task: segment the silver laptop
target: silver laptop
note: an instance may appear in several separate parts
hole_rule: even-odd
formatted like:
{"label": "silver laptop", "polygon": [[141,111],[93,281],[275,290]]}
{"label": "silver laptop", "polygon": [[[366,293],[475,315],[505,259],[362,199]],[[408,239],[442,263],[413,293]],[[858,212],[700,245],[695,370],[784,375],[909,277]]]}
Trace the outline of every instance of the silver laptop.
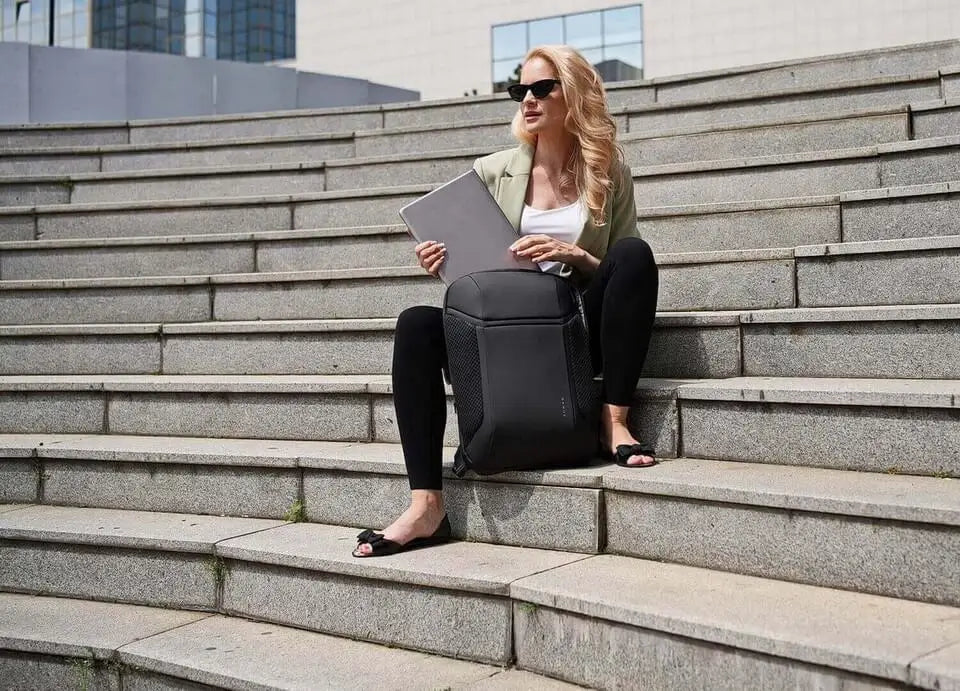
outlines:
{"label": "silver laptop", "polygon": [[448,284],[463,276],[476,271],[499,269],[521,269],[538,270],[537,264],[529,260],[516,257],[508,247],[518,239],[518,235],[481,179],[473,169],[402,208],[399,213],[417,242],[432,240],[446,244],[447,255],[439,270],[440,278]]}

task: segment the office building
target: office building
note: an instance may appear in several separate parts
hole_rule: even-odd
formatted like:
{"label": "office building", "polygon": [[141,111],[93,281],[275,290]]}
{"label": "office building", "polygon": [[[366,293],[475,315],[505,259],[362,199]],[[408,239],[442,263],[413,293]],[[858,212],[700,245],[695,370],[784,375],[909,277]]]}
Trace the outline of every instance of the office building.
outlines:
{"label": "office building", "polygon": [[460,97],[466,93],[488,94],[510,78],[524,52],[533,44],[565,42],[580,48],[599,68],[607,79],[647,78],[960,37],[960,3],[956,0],[676,0],[466,0],[378,0],[374,19],[359,11],[355,0],[299,2],[296,68],[364,78],[420,91],[424,99]]}
{"label": "office building", "polygon": [[163,53],[192,57],[203,57],[257,63],[293,59],[296,48],[296,2],[291,0],[1,0],[0,35],[1,40],[49,45],[52,17],[53,45],[80,48],[98,48]]}

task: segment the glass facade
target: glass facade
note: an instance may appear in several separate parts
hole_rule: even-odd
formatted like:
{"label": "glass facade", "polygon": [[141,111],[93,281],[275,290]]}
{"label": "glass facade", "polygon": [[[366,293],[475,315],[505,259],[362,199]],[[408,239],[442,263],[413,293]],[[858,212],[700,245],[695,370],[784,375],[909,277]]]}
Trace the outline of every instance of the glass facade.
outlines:
{"label": "glass facade", "polygon": [[90,47],[90,29],[89,0],[0,0],[0,40],[22,42],[44,45],[50,45],[50,26],[51,8],[53,16],[53,43],[58,46],[84,48]]}
{"label": "glass facade", "polygon": [[262,63],[295,57],[295,33],[296,21],[295,0],[94,0],[94,22],[93,43],[95,47],[163,52],[180,55]]}
{"label": "glass facade", "polygon": [[[296,0],[53,0],[55,45],[166,53],[191,57],[204,57],[258,63],[295,58]],[[0,40],[27,42],[46,45],[49,41],[50,0],[0,0]]]}
{"label": "glass facade", "polygon": [[[251,62],[265,62],[275,60],[294,58],[296,53],[295,38],[296,13],[294,0],[206,0],[205,27],[207,40],[213,39],[218,45],[218,57]],[[216,8],[212,13],[210,7]]]}
{"label": "glass facade", "polygon": [[549,44],[566,44],[578,49],[597,69],[606,81],[641,79],[643,74],[642,5],[631,5],[602,10],[571,14],[500,25],[492,27],[492,79],[494,91],[504,91],[509,84],[517,81],[521,62],[528,50],[538,45]]}

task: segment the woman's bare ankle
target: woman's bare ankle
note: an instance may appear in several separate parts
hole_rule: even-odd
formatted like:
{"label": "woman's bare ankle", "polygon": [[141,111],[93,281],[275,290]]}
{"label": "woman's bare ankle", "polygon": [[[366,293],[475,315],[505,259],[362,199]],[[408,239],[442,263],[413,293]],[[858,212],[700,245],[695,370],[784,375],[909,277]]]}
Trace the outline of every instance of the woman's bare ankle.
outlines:
{"label": "woman's bare ankle", "polygon": [[626,427],[629,413],[629,406],[622,406],[604,403],[601,412],[601,419],[604,425],[607,426],[616,424]]}
{"label": "woman's bare ankle", "polygon": [[444,505],[443,494],[441,490],[412,490],[410,508],[417,514],[428,516],[435,516],[442,517],[444,514]]}
{"label": "woman's bare ankle", "polygon": [[627,421],[629,413],[629,406],[617,406],[605,403],[602,408],[601,417],[601,441],[612,448],[618,444],[627,443],[634,439],[628,427]]}

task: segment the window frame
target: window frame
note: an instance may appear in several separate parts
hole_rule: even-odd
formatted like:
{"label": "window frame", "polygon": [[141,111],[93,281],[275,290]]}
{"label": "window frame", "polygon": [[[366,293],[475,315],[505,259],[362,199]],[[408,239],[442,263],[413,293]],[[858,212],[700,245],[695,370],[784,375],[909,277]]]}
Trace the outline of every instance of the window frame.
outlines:
{"label": "window frame", "polygon": [[[639,45],[641,64],[634,68],[639,70],[642,78],[645,61],[646,42],[644,38],[645,25],[643,17],[644,2],[635,2],[626,4],[575,12],[530,18],[522,20],[491,25],[489,37],[490,43],[490,79],[495,91],[502,82],[496,81],[495,64],[515,59],[519,64],[530,49],[530,23],[559,19],[561,23],[562,37],[561,43],[568,44],[567,27],[567,18],[596,13],[600,19],[600,45],[582,49],[577,48],[580,52],[596,50],[600,52],[602,63],[607,48],[630,45]],[[629,9],[638,8],[640,12],[639,41],[617,42],[607,42],[606,13],[615,10]],[[495,54],[494,33],[498,28],[524,26],[524,37],[526,48],[520,56]]]}

